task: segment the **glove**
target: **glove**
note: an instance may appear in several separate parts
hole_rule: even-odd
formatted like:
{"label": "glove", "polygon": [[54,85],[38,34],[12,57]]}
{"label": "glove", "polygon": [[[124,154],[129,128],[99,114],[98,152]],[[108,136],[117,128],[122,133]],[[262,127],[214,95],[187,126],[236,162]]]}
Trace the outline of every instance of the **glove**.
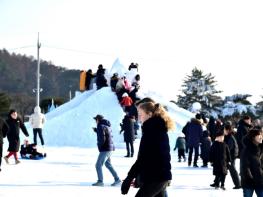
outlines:
{"label": "glove", "polygon": [[131,179],[127,177],[122,183],[121,188],[121,192],[123,195],[127,194],[131,185],[132,179]]}

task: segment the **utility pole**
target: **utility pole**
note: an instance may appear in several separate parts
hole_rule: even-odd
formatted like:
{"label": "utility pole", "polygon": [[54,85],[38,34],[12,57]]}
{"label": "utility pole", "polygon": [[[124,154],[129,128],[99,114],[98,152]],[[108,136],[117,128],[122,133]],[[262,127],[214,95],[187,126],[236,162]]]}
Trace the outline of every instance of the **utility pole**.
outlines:
{"label": "utility pole", "polygon": [[39,106],[40,88],[40,63],[39,52],[41,45],[39,42],[39,33],[38,33],[37,48],[37,72],[36,76],[37,80],[37,85],[36,100],[36,106]]}

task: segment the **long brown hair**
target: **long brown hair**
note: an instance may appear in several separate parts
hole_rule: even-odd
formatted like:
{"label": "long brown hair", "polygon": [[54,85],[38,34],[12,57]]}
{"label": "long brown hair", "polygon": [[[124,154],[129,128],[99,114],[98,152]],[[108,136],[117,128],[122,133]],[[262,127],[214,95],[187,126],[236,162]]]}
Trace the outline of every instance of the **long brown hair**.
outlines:
{"label": "long brown hair", "polygon": [[146,102],[139,104],[138,108],[142,109],[146,114],[152,113],[152,116],[158,116],[164,119],[165,122],[168,130],[173,130],[175,128],[175,124],[171,117],[170,117],[168,113],[162,105],[158,103],[149,102]]}

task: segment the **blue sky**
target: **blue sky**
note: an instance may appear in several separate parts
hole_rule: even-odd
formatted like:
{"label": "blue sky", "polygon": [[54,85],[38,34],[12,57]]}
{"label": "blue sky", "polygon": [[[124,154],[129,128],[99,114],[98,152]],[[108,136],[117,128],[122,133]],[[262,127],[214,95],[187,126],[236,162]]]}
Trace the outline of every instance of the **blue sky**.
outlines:
{"label": "blue sky", "polygon": [[55,64],[69,68],[86,69],[91,68],[95,71],[100,63],[110,68],[115,59],[119,57],[121,62],[128,66],[132,61],[140,63],[140,70],[148,86],[170,97],[178,95],[184,78],[195,66],[207,73],[212,73],[216,78],[219,89],[225,91],[221,96],[239,93],[249,93],[258,96],[251,99],[256,102],[262,91],[260,69],[263,63],[262,57],[263,47],[263,31],[261,27],[263,15],[262,11],[263,3],[259,1],[229,0],[216,1],[206,0],[196,1],[192,0],[180,1],[165,0],[161,1],[135,0],[131,1],[115,0],[98,0],[94,1],[88,0],[22,0],[0,0],[0,48],[5,48],[12,52],[36,56],[36,47],[37,33],[40,33],[41,48],[40,57]]}

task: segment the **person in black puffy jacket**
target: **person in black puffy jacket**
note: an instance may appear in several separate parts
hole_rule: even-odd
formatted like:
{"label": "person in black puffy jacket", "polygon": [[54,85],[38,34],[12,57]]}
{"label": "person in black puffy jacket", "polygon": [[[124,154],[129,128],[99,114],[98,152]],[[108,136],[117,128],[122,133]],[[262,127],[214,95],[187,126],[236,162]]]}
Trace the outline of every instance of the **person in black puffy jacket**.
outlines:
{"label": "person in black puffy jacket", "polygon": [[7,137],[9,144],[8,151],[10,152],[4,158],[7,164],[9,164],[9,157],[13,155],[15,159],[15,164],[19,164],[21,162],[18,160],[18,156],[17,152],[19,151],[20,145],[20,128],[26,137],[30,136],[29,135],[27,130],[22,120],[18,116],[17,111],[13,109],[11,109],[8,115],[8,119],[6,121],[7,125],[8,123],[9,130],[7,133]]}
{"label": "person in black puffy jacket", "polygon": [[256,128],[249,131],[247,135],[243,138],[243,143],[244,147],[241,153],[240,158],[240,166],[241,184],[243,191],[243,196],[246,197],[252,197],[254,192],[254,190],[258,197],[262,197],[263,195],[263,148],[262,143],[263,135],[261,127],[260,129]]}
{"label": "person in black puffy jacket", "polygon": [[169,184],[172,178],[171,169],[171,158],[170,153],[169,138],[167,132],[174,128],[174,124],[173,120],[169,116],[165,109],[159,104],[151,102],[146,102],[138,105],[138,109],[139,119],[142,124],[142,136],[141,140],[137,159],[133,165],[128,173],[128,175],[122,184],[121,189],[122,194],[127,194],[131,184],[135,178],[139,175],[140,177],[140,187],[135,197],[149,197],[166,196],[166,188]]}

